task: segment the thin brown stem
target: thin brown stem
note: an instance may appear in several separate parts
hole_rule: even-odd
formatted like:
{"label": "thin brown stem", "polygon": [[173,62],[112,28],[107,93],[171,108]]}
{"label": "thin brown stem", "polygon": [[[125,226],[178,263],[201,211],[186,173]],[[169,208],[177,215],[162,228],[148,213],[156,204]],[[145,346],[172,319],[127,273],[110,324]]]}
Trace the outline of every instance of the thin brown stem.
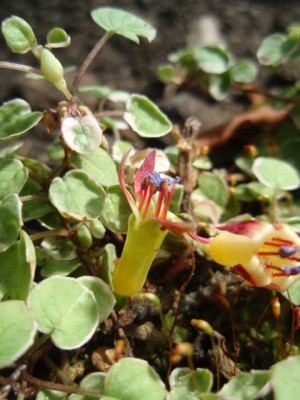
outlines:
{"label": "thin brown stem", "polygon": [[69,235],[69,231],[65,229],[59,229],[55,230],[52,230],[39,232],[34,234],[30,235],[31,240],[34,241],[48,237],[57,236],[61,236],[68,237]]}
{"label": "thin brown stem", "polygon": [[124,115],[124,111],[118,110],[108,110],[106,111],[101,111],[97,113],[94,114],[97,119],[107,117],[118,117],[122,118]]}
{"label": "thin brown stem", "polygon": [[42,380],[26,373],[23,373],[22,378],[27,382],[34,386],[35,386],[39,388],[44,388],[48,389],[55,390],[71,394],[72,393],[78,394],[84,396],[89,396],[97,398],[99,398],[102,394],[101,392],[93,389],[88,389],[61,384]]}
{"label": "thin brown stem", "polygon": [[10,62],[0,61],[0,68],[7,69],[9,69],[23,72],[30,73],[28,72],[35,73],[41,75],[41,71],[37,68],[30,66],[27,65]]}
{"label": "thin brown stem", "polygon": [[76,93],[77,90],[81,80],[87,70],[97,55],[104,45],[112,35],[112,33],[110,32],[106,32],[106,34],[98,41],[85,60],[76,74],[72,84],[74,93]]}
{"label": "thin brown stem", "polygon": [[[128,357],[134,357],[134,355],[131,346],[127,337],[123,329],[119,327],[118,330],[119,337],[123,340],[126,346],[125,348]],[[111,316],[112,319],[114,324],[117,326],[118,324],[118,317],[116,312],[114,311],[112,311]]]}

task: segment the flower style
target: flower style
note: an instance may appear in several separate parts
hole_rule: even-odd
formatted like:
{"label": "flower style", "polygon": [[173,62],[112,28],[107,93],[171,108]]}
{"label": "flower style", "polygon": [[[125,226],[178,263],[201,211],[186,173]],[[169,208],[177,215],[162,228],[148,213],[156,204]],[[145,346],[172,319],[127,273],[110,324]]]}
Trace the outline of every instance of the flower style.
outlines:
{"label": "flower style", "polygon": [[[168,211],[171,199],[173,195],[176,184],[180,181],[179,177],[172,179],[162,178],[158,173],[154,172],[156,151],[152,150],[146,157],[143,163],[136,173],[134,180],[134,198],[128,190],[125,183],[125,162],[130,150],[130,148],[124,155],[120,164],[119,173],[119,183],[125,195],[132,210],[132,213],[129,218],[127,236],[121,257],[118,261],[112,279],[112,284],[115,291],[119,294],[125,296],[129,296],[139,292],[145,282],[149,270],[157,252],[169,230],[176,232],[184,232],[192,229],[194,227],[189,223],[179,223],[169,219],[173,217]],[[158,192],[157,200],[155,202],[153,196]]]}
{"label": "flower style", "polygon": [[213,260],[222,265],[233,267],[233,270],[240,275],[253,286],[258,287],[262,287],[280,292],[287,290],[296,281],[300,278],[300,239],[296,233],[286,224],[272,224],[253,219],[255,220],[246,221],[224,225],[219,227],[220,232],[216,237],[212,238],[208,247],[208,251]]}

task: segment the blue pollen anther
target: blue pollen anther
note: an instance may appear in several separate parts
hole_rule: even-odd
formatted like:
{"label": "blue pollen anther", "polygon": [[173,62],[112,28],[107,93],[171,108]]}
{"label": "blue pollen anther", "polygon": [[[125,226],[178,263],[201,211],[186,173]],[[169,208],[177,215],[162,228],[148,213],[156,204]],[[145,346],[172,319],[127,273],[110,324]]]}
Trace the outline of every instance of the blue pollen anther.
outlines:
{"label": "blue pollen anther", "polygon": [[157,190],[160,190],[162,183],[166,181],[166,179],[161,177],[159,173],[155,172],[150,172],[148,176],[152,184],[153,183],[157,188]]}
{"label": "blue pollen anther", "polygon": [[295,275],[299,274],[300,272],[300,266],[291,267],[289,266],[283,266],[281,269],[284,274],[288,276]]}
{"label": "blue pollen anther", "polygon": [[279,249],[279,253],[280,257],[285,258],[289,257],[293,255],[298,251],[299,251],[299,246],[281,246]]}

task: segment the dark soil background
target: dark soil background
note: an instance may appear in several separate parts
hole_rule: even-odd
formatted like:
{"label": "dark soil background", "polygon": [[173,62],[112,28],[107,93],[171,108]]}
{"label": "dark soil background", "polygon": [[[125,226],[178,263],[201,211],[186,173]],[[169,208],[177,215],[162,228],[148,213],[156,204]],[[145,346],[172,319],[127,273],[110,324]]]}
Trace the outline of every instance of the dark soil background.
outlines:
{"label": "dark soil background", "polygon": [[[56,54],[65,65],[80,66],[96,41],[104,32],[90,19],[90,10],[105,5],[116,6],[132,12],[150,22],[157,30],[157,38],[150,44],[143,40],[140,46],[120,37],[114,37],[106,46],[86,75],[84,82],[103,84],[116,88],[145,94],[162,106],[174,122],[183,122],[185,118],[193,115],[200,119],[205,129],[225,121],[243,110],[244,106],[239,99],[231,97],[219,104],[202,99],[187,91],[181,91],[168,103],[162,101],[163,86],[155,78],[156,68],[167,61],[167,54],[189,44],[198,44],[219,40],[226,43],[232,54],[238,58],[253,58],[261,41],[268,33],[285,30],[287,26],[300,20],[300,3],[296,0],[283,1],[217,0],[134,0],[105,1],[97,0],[30,0],[1,0],[0,15],[1,21],[11,15],[20,16],[30,23],[40,43],[44,43],[47,32],[55,26],[64,28],[71,36],[72,42],[69,48],[57,50]],[[33,109],[44,109],[55,105],[56,101],[61,99],[60,93],[46,84],[26,80],[22,73],[0,70],[1,81],[0,92],[1,102],[17,96],[22,97],[29,101]],[[0,60],[6,60],[34,65],[35,61],[31,54],[21,55],[10,53],[1,34],[0,43]],[[291,69],[282,68],[281,75],[275,78],[276,84],[295,79],[299,74],[300,68],[293,65]],[[211,22],[207,26],[207,19]]]}

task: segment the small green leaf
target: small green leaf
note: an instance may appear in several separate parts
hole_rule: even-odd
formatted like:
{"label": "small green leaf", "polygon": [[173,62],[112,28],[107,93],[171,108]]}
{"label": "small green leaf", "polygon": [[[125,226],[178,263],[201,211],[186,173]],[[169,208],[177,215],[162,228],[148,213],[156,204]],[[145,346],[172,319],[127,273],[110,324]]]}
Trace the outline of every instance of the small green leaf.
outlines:
{"label": "small green leaf", "polygon": [[12,16],[12,17],[5,19],[2,24],[2,32],[5,38],[7,44],[13,52],[18,53],[24,53],[28,52],[31,48],[35,46],[36,42],[36,39],[31,27],[25,20],[16,16]]}
{"label": "small green leaf", "polygon": [[251,182],[247,184],[248,189],[253,196],[253,197],[259,200],[269,200],[271,203],[276,193],[276,189],[269,187],[265,185],[260,182]]}
{"label": "small green leaf", "polygon": [[[126,150],[130,149],[128,148],[133,148],[132,144],[128,141],[120,140],[116,140],[112,146],[112,153],[113,159],[119,162],[121,161],[124,154]],[[126,160],[129,165],[130,161],[128,159]]]}
{"label": "small green leaf", "polygon": [[109,285],[99,278],[90,276],[83,276],[77,279],[89,289],[93,292],[97,303],[99,316],[99,323],[102,322],[108,318],[112,311],[116,302],[114,295]]}
{"label": "small green leaf", "polygon": [[226,204],[228,199],[228,189],[223,179],[218,175],[214,173],[208,172],[204,172],[199,175],[198,183],[199,189],[205,196],[207,198],[214,201],[218,205],[223,208]]}
{"label": "small green leaf", "polygon": [[5,298],[6,299],[26,300],[34,277],[36,263],[34,246],[28,235],[23,231],[20,232],[20,240],[7,249],[7,250],[0,254],[0,282],[3,282]]}
{"label": "small green leaf", "polygon": [[199,67],[205,72],[212,74],[221,74],[227,71],[229,67],[229,57],[226,51],[217,46],[206,46],[199,48],[195,49],[194,56],[197,62]]}
{"label": "small green leaf", "polygon": [[6,196],[12,193],[19,193],[26,181],[28,176],[28,171],[19,160],[11,159],[2,159],[0,162],[0,199],[2,199]]}
{"label": "small green leaf", "polygon": [[291,190],[298,188],[300,185],[300,180],[299,175],[296,169],[286,162],[284,161],[269,157],[260,157],[255,160],[253,165],[252,170],[258,180],[265,185],[274,189]]}
{"label": "small green leaf", "polygon": [[53,342],[59,349],[72,349],[77,348],[88,341],[94,333],[97,326],[99,318],[96,300],[94,294],[85,286],[75,279],[61,276],[55,276],[44,280],[38,285],[34,287],[29,296],[28,303],[34,314],[40,331],[50,335]]}
{"label": "small green leaf", "polygon": [[[29,196],[26,201],[23,201],[22,214],[22,218],[24,222],[36,219],[41,218],[51,212],[55,211],[54,207],[53,207],[48,198],[47,192],[43,190],[39,183],[38,183],[30,177],[27,180],[27,181],[20,194],[21,197],[25,196]],[[36,196],[41,196],[41,199],[34,198],[30,199],[30,196]]]}
{"label": "small green leaf", "polygon": [[105,227],[114,232],[123,233],[127,233],[128,225],[128,219],[132,211],[124,194],[119,185],[115,185],[108,188],[107,192],[107,196],[105,202],[101,215],[101,220],[105,226]]}
{"label": "small green leaf", "polygon": [[71,149],[78,153],[83,154],[89,154],[93,152],[98,148],[102,141],[103,134],[102,130],[99,125],[98,121],[91,115],[86,115],[80,118],[70,117],[65,117],[62,122],[61,129],[62,136],[67,146]]}
{"label": "small green leaf", "polygon": [[22,214],[21,210],[22,204],[17,195],[13,193],[4,198],[0,204],[0,252],[4,251],[10,246],[15,243],[19,235],[21,229],[22,223]]}
{"label": "small green leaf", "polygon": [[74,170],[69,172],[62,178],[57,177],[52,182],[49,191],[49,196],[52,203],[64,217],[71,218],[78,220],[93,220],[99,217],[103,207],[105,196],[105,192],[101,185],[95,182],[95,180],[85,172],[80,170]]}
{"label": "small green leaf", "polygon": [[[63,392],[49,389],[42,389],[37,393],[36,400],[66,400],[67,396],[67,394]],[[95,399],[96,398],[92,399],[95,400]]]}
{"label": "small green leaf", "polygon": [[101,118],[101,124],[103,124],[106,128],[114,130],[126,130],[128,129],[128,125],[123,119],[107,117],[105,117]]}
{"label": "small green leaf", "polygon": [[102,239],[104,237],[106,230],[104,226],[101,222],[100,220],[95,220],[93,221],[88,221],[86,224],[89,228],[94,238]]}
{"label": "small green leaf", "polygon": [[0,368],[7,367],[21,356],[30,348],[34,341],[34,339],[37,329],[35,320],[32,312],[23,301],[15,300],[5,301],[0,303],[0,335],[1,339],[0,354]]}
{"label": "small green leaf", "polygon": [[231,73],[232,80],[238,83],[246,84],[247,83],[252,83],[256,79],[258,71],[257,66],[252,62],[248,61],[240,61],[238,62],[232,66],[230,71]]}
{"label": "small green leaf", "polygon": [[283,292],[283,296],[289,300],[290,301],[296,306],[300,306],[300,282],[299,280],[295,282],[287,291]]}
{"label": "small green leaf", "polygon": [[169,400],[174,400],[184,399],[191,400],[196,400],[200,398],[199,393],[210,392],[213,382],[213,377],[211,372],[206,369],[202,369],[198,368],[196,371],[192,371],[187,368],[177,368],[172,371],[170,378],[170,384],[171,388]]}
{"label": "small green leaf", "polygon": [[48,237],[44,239],[41,243],[41,247],[46,253],[49,257],[58,260],[73,260],[77,258],[76,248],[72,241],[66,237],[56,236]]}
{"label": "small green leaf", "polygon": [[93,10],[91,13],[92,18],[98,25],[111,34],[118,34],[125,37],[130,40],[134,41],[135,43],[139,43],[139,40],[138,36],[141,36],[145,38],[150,42],[155,38],[156,34],[156,30],[149,24],[142,19],[135,16],[125,11],[115,8],[107,7],[103,7]]}
{"label": "small green leaf", "polygon": [[176,81],[176,77],[178,80],[176,69],[173,65],[167,64],[169,65],[164,65],[159,67],[156,72],[156,75],[158,79],[162,82],[166,84]]}
{"label": "small green leaf", "polygon": [[115,263],[117,258],[115,246],[111,243],[108,243],[104,248],[102,252],[102,268],[100,272],[100,276],[106,283],[112,287],[112,274],[115,268]]}
{"label": "small green leaf", "polygon": [[92,246],[93,242],[93,238],[91,233],[87,225],[85,224],[81,224],[78,229],[77,232],[78,239],[80,243],[80,244],[84,249],[88,249]]}
{"label": "small green leaf", "polygon": [[0,135],[0,141],[4,141],[13,140],[21,136],[35,126],[40,121],[43,116],[41,112],[32,112],[29,104],[25,101],[21,99],[14,99],[3,104],[0,108],[0,124],[1,128]]}
{"label": "small green leaf", "polygon": [[145,137],[149,138],[154,137],[160,137],[165,135],[171,131],[172,125],[167,116],[160,111],[159,108],[146,97],[141,95],[133,94],[128,102],[126,107],[127,111],[124,115],[125,120],[135,132],[137,132],[141,137]]}
{"label": "small green leaf", "polygon": [[70,260],[58,260],[50,258],[47,258],[44,263],[42,267],[41,274],[44,277],[50,277],[56,275],[68,275],[74,271],[79,267],[83,264],[82,263],[78,258]]}
{"label": "small green leaf", "polygon": [[[80,384],[80,388],[90,389],[94,389],[99,391],[99,393],[102,393],[106,374],[105,374],[101,372],[94,372],[87,375],[81,380]],[[97,398],[90,396],[86,396],[75,394],[73,394],[69,396],[69,400],[94,400]],[[102,395],[100,399],[103,399]]]}
{"label": "small green leaf", "polygon": [[269,36],[264,39],[259,48],[257,52],[257,57],[259,62],[264,65],[276,65],[281,63],[285,61],[297,47],[299,40],[299,34],[294,31],[289,34],[290,35],[276,33]]}
{"label": "small green leaf", "polygon": [[129,358],[123,358],[112,366],[107,375],[104,387],[104,395],[119,399],[142,400],[164,400],[166,395],[166,391],[163,383],[153,368],[150,367],[148,363],[141,359]]}
{"label": "small green leaf", "polygon": [[222,396],[229,397],[234,399],[245,400],[252,400],[270,379],[270,371],[253,371],[250,373],[243,373],[233,378],[226,384],[223,387],[218,393]]}
{"label": "small green leaf", "polygon": [[71,38],[70,37],[63,29],[59,28],[53,28],[48,32],[47,37],[47,43],[45,47],[50,48],[63,48],[69,46],[71,42]]}
{"label": "small green leaf", "polygon": [[103,148],[99,148],[91,154],[87,155],[72,154],[71,159],[72,164],[77,168],[82,169],[86,172],[96,180],[102,185],[106,187],[114,185],[118,182],[118,176],[116,166],[114,162],[107,152]]}
{"label": "small green leaf", "polygon": [[300,384],[299,380],[300,368],[300,355],[294,357],[290,357],[283,361],[276,363],[271,369],[272,386],[274,391],[275,397],[276,400],[294,400],[297,395],[295,394],[300,392]]}
{"label": "small green leaf", "polygon": [[108,86],[98,85],[88,85],[84,86],[80,86],[79,88],[79,92],[88,94],[93,95],[100,99],[100,100],[104,100],[112,91]]}
{"label": "small green leaf", "polygon": [[220,101],[224,100],[227,96],[230,88],[231,80],[230,74],[229,72],[225,72],[225,73],[217,75],[211,75],[209,81],[208,90],[211,95],[215,100]]}

